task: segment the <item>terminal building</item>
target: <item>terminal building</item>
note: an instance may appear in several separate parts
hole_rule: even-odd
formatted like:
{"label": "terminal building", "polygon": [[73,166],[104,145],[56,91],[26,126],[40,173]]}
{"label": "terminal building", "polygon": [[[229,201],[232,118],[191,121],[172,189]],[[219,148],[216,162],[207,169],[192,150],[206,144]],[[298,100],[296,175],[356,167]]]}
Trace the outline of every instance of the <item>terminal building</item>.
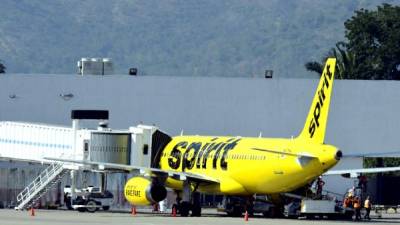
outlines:
{"label": "terminal building", "polygon": [[[173,137],[180,134],[281,137],[296,137],[303,127],[318,81],[318,79],[290,79],[236,78],[208,77],[142,76],[115,75],[103,76],[88,75],[5,74],[0,76],[0,121],[14,121],[54,125],[67,134],[71,132],[71,110],[80,109],[109,110],[109,127],[116,130],[128,130],[132,127],[142,124],[156,126]],[[396,81],[372,81],[336,80],[333,92],[325,142],[339,147],[346,156],[362,153],[371,156],[379,152],[394,152],[400,150],[400,143],[398,137],[400,122],[398,118],[400,93],[400,83]],[[46,167],[30,162],[15,162],[15,160],[5,160],[0,162],[0,201],[3,206],[13,205],[19,192],[35,178]],[[392,204],[400,200],[400,196],[390,192],[390,187],[399,183],[398,179],[388,178],[392,185],[385,185],[384,179],[377,183],[371,178],[368,189],[382,203]],[[114,207],[126,207],[122,191],[129,174],[116,174],[110,177],[107,188],[114,193]],[[342,195],[355,184],[356,180],[337,176],[325,178],[325,189]],[[363,168],[363,159],[359,157],[351,157],[342,159],[335,169],[354,168]],[[45,201],[60,201],[63,187],[68,181],[64,180],[44,196]],[[78,179],[82,185],[97,185],[98,176],[80,172]],[[31,154],[35,147],[28,147],[23,149],[16,149],[21,156]],[[68,148],[70,140],[60,140],[55,143],[59,149]],[[85,126],[96,129],[97,125],[89,122]],[[108,60],[97,60],[107,64]],[[0,148],[0,158],[4,154]],[[396,154],[386,155],[396,157]]]}

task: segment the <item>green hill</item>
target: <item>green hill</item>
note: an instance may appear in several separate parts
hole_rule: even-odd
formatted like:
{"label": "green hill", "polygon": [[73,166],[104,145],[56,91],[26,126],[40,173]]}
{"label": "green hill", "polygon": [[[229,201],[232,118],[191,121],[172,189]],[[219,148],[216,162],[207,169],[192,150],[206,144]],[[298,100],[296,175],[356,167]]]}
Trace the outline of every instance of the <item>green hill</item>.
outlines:
{"label": "green hill", "polygon": [[[250,1],[238,0],[174,0],[158,1],[152,0],[140,1],[120,0],[116,1],[96,0],[71,0],[67,1],[41,0],[2,0],[0,10],[0,58],[7,67],[7,73],[76,73],[76,61],[83,57],[109,57],[113,59],[116,72],[126,74],[129,67],[138,67],[141,74],[150,75],[209,76],[243,76],[262,75],[266,69],[274,69],[274,77],[307,77],[316,75],[305,70],[303,65],[306,61],[317,60],[337,42],[344,39],[344,21],[353,15],[354,10],[362,8],[373,9],[383,1],[373,0],[338,1],[298,0],[254,0]],[[400,4],[400,1],[385,1],[391,4]]]}

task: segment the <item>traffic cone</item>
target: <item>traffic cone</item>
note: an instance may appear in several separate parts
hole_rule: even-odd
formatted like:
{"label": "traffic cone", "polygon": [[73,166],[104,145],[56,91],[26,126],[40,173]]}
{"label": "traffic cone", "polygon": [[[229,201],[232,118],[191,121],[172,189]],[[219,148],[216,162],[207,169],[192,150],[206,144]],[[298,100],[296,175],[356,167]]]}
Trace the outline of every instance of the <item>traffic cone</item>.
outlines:
{"label": "traffic cone", "polygon": [[172,216],[175,217],[176,217],[177,212],[176,211],[176,207],[173,207],[172,210]]}
{"label": "traffic cone", "polygon": [[132,216],[135,216],[137,212],[136,211],[136,207],[134,206],[132,206],[131,213]]}
{"label": "traffic cone", "polygon": [[244,218],[246,222],[247,220],[248,222],[249,214],[248,216],[248,211],[246,209],[245,214]]}
{"label": "traffic cone", "polygon": [[30,216],[35,216],[35,214],[34,207],[31,207],[30,212]]}

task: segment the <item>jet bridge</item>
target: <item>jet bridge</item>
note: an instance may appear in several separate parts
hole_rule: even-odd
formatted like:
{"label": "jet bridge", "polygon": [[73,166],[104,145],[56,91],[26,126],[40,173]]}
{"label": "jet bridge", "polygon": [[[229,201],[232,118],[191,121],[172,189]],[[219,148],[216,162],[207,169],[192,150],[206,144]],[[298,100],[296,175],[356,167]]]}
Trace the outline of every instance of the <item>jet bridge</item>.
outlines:
{"label": "jet bridge", "polygon": [[[71,178],[71,190],[73,195],[75,188],[75,179],[77,170],[89,170],[92,168],[70,163],[61,163],[52,161],[45,158],[57,158],[94,161],[98,162],[113,163],[149,167],[157,167],[161,151],[171,139],[169,136],[159,130],[154,126],[139,125],[125,130],[113,130],[108,127],[108,111],[100,110],[73,110],[71,114],[72,123],[72,127],[49,125],[45,124],[5,121],[0,123],[0,159],[6,159],[18,161],[26,161],[40,163],[50,165],[17,196],[18,205],[16,209],[21,209],[29,207],[43,195],[69,171]],[[81,120],[89,120],[99,120],[99,126],[95,129],[80,128]],[[101,171],[105,173],[109,171]]]}

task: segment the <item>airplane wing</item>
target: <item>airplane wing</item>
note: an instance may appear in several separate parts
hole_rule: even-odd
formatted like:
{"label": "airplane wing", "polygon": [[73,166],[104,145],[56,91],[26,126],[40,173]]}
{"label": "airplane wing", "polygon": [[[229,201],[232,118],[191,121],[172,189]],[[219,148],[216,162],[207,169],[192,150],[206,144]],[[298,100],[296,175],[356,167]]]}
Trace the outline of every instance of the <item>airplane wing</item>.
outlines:
{"label": "airplane wing", "polygon": [[334,170],[330,170],[323,174],[324,175],[341,175],[345,177],[352,177],[352,178],[356,177],[361,174],[368,173],[378,173],[387,172],[400,171],[400,167],[380,167],[376,168],[368,168],[354,169]]}
{"label": "airplane wing", "polygon": [[343,154],[343,157],[349,157],[347,158],[356,157],[399,157],[400,155],[400,151],[390,151],[386,152],[375,152],[359,153],[347,154]]}
{"label": "airplane wing", "polygon": [[166,170],[155,168],[144,167],[128,165],[112,163],[97,162],[93,161],[83,160],[75,160],[71,159],[57,158],[46,157],[43,159],[54,161],[69,163],[73,163],[85,165],[90,166],[95,170],[113,169],[127,171],[136,171],[141,174],[158,175],[162,175],[170,177],[174,179],[183,181],[188,179],[194,181],[204,183],[219,183],[219,180],[211,177],[202,175],[185,172],[181,172],[169,170]]}
{"label": "airplane wing", "polygon": [[[366,168],[354,169],[334,170],[330,170],[323,174],[324,175],[340,175],[344,177],[350,177],[354,178],[359,176],[360,174],[369,173],[378,173],[387,172],[400,171],[400,167],[381,167],[377,168]],[[390,151],[386,152],[377,152],[359,153],[347,154],[343,154],[343,158],[362,157],[399,157],[400,153],[400,151]]]}

